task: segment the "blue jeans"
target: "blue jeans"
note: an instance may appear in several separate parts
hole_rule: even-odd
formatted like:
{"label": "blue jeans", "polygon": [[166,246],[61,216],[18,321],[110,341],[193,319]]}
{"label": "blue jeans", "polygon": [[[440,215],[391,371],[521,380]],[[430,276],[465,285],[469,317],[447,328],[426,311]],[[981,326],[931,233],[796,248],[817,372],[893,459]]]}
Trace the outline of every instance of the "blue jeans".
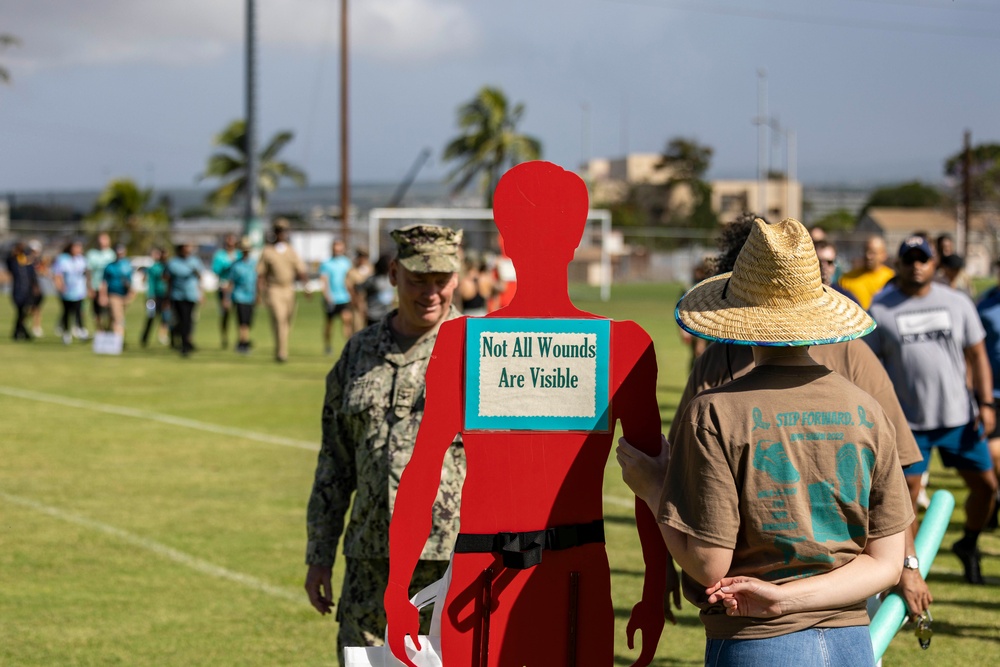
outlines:
{"label": "blue jeans", "polygon": [[705,667],[873,667],[874,659],[868,626],[853,626],[842,628],[814,628],[766,639],[725,640],[706,639]]}

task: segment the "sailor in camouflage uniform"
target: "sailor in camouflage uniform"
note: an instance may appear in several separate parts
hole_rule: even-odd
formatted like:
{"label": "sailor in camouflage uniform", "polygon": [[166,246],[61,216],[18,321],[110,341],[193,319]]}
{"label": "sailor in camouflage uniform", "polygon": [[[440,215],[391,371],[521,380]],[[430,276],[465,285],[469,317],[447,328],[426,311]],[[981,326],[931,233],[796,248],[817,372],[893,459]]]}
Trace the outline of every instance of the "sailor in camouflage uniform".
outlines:
{"label": "sailor in camouflage uniform", "polygon": [[[382,645],[386,623],[382,600],[388,578],[389,523],[402,470],[410,459],[424,409],[424,377],[440,324],[461,315],[451,303],[457,283],[461,231],[429,225],[413,225],[391,233],[399,248],[390,268],[390,280],[397,289],[399,306],[382,320],[353,336],[328,377],[322,419],[322,443],[307,515],[308,540],[306,561],[309,566],[305,587],[313,606],[322,614],[331,613],[332,603],[331,573],[339,537],[344,536],[345,574],[336,616],[339,625],[338,656],[343,664],[343,646]],[[441,482],[433,509],[433,526],[412,581],[412,594],[443,576],[458,532],[460,494],[465,475],[465,456],[458,436],[443,464]],[[344,518],[354,494],[350,521],[344,531]],[[421,632],[428,632],[427,617]]]}

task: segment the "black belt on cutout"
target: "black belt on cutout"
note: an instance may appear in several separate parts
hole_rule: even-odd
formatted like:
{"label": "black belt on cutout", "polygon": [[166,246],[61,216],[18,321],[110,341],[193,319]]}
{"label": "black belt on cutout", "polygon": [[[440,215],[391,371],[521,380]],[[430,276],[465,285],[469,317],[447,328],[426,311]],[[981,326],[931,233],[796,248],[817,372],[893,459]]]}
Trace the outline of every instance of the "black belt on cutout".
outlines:
{"label": "black belt on cutout", "polygon": [[494,534],[476,534],[460,533],[457,537],[455,545],[455,553],[497,553],[501,555],[504,567],[514,569],[527,569],[541,563],[543,550],[563,550],[591,543],[605,543],[603,519],[599,519],[589,523],[561,526],[537,531],[517,532],[505,532]]}

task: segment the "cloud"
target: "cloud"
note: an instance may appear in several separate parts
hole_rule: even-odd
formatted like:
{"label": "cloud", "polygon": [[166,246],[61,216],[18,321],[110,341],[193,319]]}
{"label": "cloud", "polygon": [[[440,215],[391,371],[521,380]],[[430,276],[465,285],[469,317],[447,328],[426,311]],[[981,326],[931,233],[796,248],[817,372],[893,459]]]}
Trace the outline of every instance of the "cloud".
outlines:
{"label": "cloud", "polygon": [[[153,63],[185,66],[213,59],[242,46],[245,23],[245,0],[53,0],[0,0],[1,31],[18,36],[23,44],[0,55],[11,69],[23,75],[38,68],[129,63]],[[478,42],[479,28],[461,0],[349,0],[352,53],[386,61],[432,60],[468,52]],[[312,50],[322,45],[335,45],[339,38],[340,3],[336,0],[267,0],[257,2],[259,43],[291,50]]]}

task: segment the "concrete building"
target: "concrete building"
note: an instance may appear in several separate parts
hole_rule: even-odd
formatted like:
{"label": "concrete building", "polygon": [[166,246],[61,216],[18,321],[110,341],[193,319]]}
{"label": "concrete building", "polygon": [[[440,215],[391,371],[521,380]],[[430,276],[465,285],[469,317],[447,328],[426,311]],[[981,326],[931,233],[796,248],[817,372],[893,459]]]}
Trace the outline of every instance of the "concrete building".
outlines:
{"label": "concrete building", "polygon": [[[802,187],[800,182],[774,179],[767,182],[764,192],[766,202],[760,202],[761,191],[756,180],[713,180],[711,206],[722,220],[730,220],[745,211],[759,212],[766,208],[766,217],[774,222],[790,216],[801,220],[802,210]],[[581,174],[590,189],[592,201],[603,203],[617,203],[624,200],[632,186],[643,185],[662,185],[670,178],[670,170],[656,168],[663,157],[657,153],[634,153],[617,159],[599,158],[590,160],[582,169]],[[682,208],[692,204],[691,192],[679,187],[672,197],[670,207]]]}

